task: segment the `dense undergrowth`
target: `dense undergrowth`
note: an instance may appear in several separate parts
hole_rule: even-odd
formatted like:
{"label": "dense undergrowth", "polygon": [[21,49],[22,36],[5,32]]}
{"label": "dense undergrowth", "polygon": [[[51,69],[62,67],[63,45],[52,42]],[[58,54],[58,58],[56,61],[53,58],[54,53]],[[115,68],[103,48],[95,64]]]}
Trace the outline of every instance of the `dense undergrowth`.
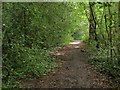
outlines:
{"label": "dense undergrowth", "polygon": [[[38,77],[42,75],[47,75],[49,72],[54,71],[55,67],[57,67],[58,60],[57,60],[50,55],[50,54],[51,50],[53,52],[53,50],[40,49],[36,48],[28,49],[30,48],[18,47],[14,47],[16,48],[7,53],[7,56],[3,57],[4,61],[3,62],[3,79],[4,77],[3,84],[3,88],[7,88],[15,87],[19,86],[17,85],[19,80],[22,79],[28,79]],[[8,60],[5,59],[9,59],[9,63]],[[15,56],[14,58],[12,57]]]}
{"label": "dense undergrowth", "polygon": [[90,63],[94,66],[97,71],[104,74],[108,76],[113,83],[114,85],[119,86],[120,80],[120,71],[119,73],[120,69],[120,65],[119,60],[120,60],[119,56],[120,57],[120,55],[118,55],[118,54],[113,56],[113,58],[111,58],[109,53],[110,49],[111,48],[105,48],[107,47],[103,48],[94,48],[94,47],[90,45],[89,48],[89,57],[90,55],[89,59]]}

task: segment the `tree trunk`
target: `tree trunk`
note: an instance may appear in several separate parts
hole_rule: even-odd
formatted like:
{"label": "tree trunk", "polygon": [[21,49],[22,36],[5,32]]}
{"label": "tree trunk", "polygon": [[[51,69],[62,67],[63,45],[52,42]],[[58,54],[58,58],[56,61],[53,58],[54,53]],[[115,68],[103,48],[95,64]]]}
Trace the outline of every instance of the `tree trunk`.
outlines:
{"label": "tree trunk", "polygon": [[118,63],[120,64],[120,55],[119,57],[120,53],[120,41],[119,43],[120,39],[120,0],[118,3],[118,36],[119,34],[118,39],[118,43],[117,47],[118,55],[118,61],[119,59]]}
{"label": "tree trunk", "polygon": [[109,34],[107,24],[106,12],[105,1],[103,7],[104,5],[104,16],[105,24],[106,32],[109,39]]}
{"label": "tree trunk", "polygon": [[[113,57],[112,49],[113,45],[112,40],[112,16],[110,8],[110,5],[108,5],[109,20],[110,24],[109,25],[109,37],[110,47],[110,51],[111,61]],[[108,4],[109,4],[109,3],[108,2]]]}
{"label": "tree trunk", "polygon": [[97,25],[93,11],[93,7],[94,3],[93,2],[89,2],[90,13],[89,22],[89,40],[92,41],[90,40],[95,40],[97,43],[96,47],[99,48],[98,37],[97,38],[96,27],[96,23]]}

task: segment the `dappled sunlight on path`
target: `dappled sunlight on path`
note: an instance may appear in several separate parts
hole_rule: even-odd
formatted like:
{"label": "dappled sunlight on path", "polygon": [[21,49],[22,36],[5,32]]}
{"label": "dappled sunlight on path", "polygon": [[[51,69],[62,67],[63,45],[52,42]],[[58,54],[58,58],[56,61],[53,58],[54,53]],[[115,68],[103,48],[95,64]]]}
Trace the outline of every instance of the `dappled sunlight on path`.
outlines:
{"label": "dappled sunlight on path", "polygon": [[69,44],[62,47],[57,51],[66,51],[64,50],[68,51],[66,50],[70,51],[68,50],[73,49],[78,48],[76,49],[81,48],[85,48],[85,45],[82,41],[78,40],[74,40],[74,41],[69,43]]}
{"label": "dappled sunlight on path", "polygon": [[78,40],[74,40],[74,41],[69,43],[69,45],[65,45],[64,47],[59,47],[59,50],[57,51],[52,55],[57,56],[66,55],[64,54],[68,52],[72,49],[79,48],[81,47],[82,49],[82,41]]}
{"label": "dappled sunlight on path", "polygon": [[75,41],[71,42],[69,43],[73,45],[79,44],[82,42],[78,40],[74,40]]}
{"label": "dappled sunlight on path", "polygon": [[[54,53],[53,52],[53,56],[59,60],[59,64],[55,72],[54,73],[50,73],[48,76],[44,76],[36,79],[35,80],[27,81],[23,80],[21,83],[20,87],[25,88],[27,87],[32,88],[56,88],[54,87],[61,88],[109,88],[113,86],[110,86],[109,81],[106,76],[100,74],[96,72],[94,68],[88,63],[88,56],[86,52],[84,51],[83,53],[82,49],[85,49],[85,44],[81,41],[77,41],[79,40],[72,42],[68,45],[66,45],[63,47],[59,48],[59,50]],[[78,47],[80,48],[75,48]]]}

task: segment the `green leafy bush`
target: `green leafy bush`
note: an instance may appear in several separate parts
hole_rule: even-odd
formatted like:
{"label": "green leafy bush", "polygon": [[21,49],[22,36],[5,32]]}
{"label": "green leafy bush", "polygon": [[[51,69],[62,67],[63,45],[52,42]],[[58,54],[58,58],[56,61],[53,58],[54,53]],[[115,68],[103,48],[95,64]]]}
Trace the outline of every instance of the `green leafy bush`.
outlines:
{"label": "green leafy bush", "polygon": [[118,83],[120,82],[119,76],[120,78],[120,71],[119,73],[120,69],[119,59],[117,55],[113,55],[115,56],[111,59],[109,52],[110,51],[109,48],[105,49],[106,48],[102,49],[103,48],[95,49],[91,48],[90,53],[91,51],[90,56],[89,60],[90,58],[90,63],[95,66],[96,70],[109,76],[113,79],[112,80]]}
{"label": "green leafy bush", "polygon": [[49,50],[40,49],[36,48],[31,48],[33,49],[17,46],[15,46],[12,50],[7,53],[6,57],[2,57],[4,58],[3,61],[3,87],[14,87],[14,84],[16,87],[17,81],[18,80],[24,78],[32,78],[38,76],[38,77],[42,75],[45,75],[51,71],[53,71],[58,64],[57,65],[58,61],[55,58],[51,57],[50,54],[51,51]]}

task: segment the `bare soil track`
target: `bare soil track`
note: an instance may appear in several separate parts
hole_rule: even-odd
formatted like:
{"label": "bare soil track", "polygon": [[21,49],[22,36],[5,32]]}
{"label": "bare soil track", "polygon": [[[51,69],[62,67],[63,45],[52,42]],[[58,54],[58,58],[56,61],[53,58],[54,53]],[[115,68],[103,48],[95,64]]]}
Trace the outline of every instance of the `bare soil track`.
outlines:
{"label": "bare soil track", "polygon": [[[88,59],[87,54],[85,50],[85,44],[82,42],[76,44],[72,43],[69,45],[65,46],[61,48],[56,52],[54,54],[55,57],[59,59],[60,59],[60,63],[58,68],[57,68],[55,73],[54,74],[52,73],[47,76],[44,76],[40,78],[32,80],[22,80],[20,86],[22,88],[56,88],[54,87],[59,88],[110,88],[113,86],[111,85],[110,84],[108,78],[106,76],[96,72],[94,68],[88,63]],[[75,42],[77,42],[76,40]]]}

